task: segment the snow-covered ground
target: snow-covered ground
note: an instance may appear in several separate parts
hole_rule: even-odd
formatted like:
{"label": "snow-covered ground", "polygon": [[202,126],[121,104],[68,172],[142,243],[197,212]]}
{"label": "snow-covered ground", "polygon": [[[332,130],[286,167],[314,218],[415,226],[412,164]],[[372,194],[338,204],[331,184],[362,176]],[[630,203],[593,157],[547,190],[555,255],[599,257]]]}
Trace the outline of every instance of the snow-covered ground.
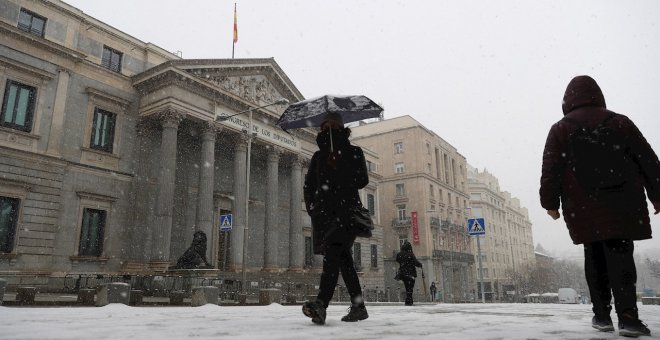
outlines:
{"label": "snow-covered ground", "polygon": [[[197,307],[132,307],[116,304],[103,307],[62,307],[36,308],[0,307],[0,339],[217,339],[404,339],[610,339],[621,338],[616,333],[602,333],[591,328],[591,305],[533,304],[452,304],[424,305],[409,307],[398,305],[367,305],[370,316],[367,320],[355,323],[340,322],[340,317],[346,313],[347,305],[331,305],[328,311],[327,325],[321,326],[315,325],[301,313],[301,306],[284,306],[275,304],[268,306],[227,307],[212,305]],[[653,336],[641,339],[660,339],[660,306],[639,305],[641,317],[650,326]]]}

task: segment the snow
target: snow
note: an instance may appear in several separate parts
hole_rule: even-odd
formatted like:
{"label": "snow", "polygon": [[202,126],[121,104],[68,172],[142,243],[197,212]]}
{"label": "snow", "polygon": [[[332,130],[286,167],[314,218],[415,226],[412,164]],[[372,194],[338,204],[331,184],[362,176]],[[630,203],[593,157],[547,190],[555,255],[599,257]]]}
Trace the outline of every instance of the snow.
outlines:
{"label": "snow", "polygon": [[[113,304],[103,307],[64,307],[38,308],[0,307],[0,339],[260,339],[481,339],[613,339],[620,338],[617,333],[603,333],[591,328],[591,305],[533,304],[429,304],[407,307],[400,304],[367,304],[369,319],[355,323],[340,322],[340,318],[346,313],[348,305],[332,304],[328,310],[327,324],[322,326],[313,324],[301,311],[301,306],[285,306],[274,304],[267,306],[244,306],[240,307],[208,305],[200,307],[131,307],[119,304]],[[660,339],[660,305],[639,305],[641,318],[646,322],[654,335],[643,339]],[[612,313],[614,321],[616,326],[616,315]]]}

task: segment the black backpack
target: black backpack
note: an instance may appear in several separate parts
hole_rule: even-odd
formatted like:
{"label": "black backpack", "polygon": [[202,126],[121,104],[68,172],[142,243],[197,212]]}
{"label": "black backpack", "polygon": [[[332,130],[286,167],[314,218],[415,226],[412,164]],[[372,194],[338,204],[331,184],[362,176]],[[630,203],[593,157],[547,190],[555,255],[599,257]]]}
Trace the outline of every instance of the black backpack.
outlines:
{"label": "black backpack", "polygon": [[607,122],[614,117],[615,113],[611,113],[593,129],[582,126],[577,120],[565,116],[563,120],[577,127],[569,136],[568,143],[568,167],[574,174],[580,186],[589,193],[594,194],[606,191],[616,191],[621,189],[627,180],[626,168],[629,160],[621,133],[610,127],[606,126]]}

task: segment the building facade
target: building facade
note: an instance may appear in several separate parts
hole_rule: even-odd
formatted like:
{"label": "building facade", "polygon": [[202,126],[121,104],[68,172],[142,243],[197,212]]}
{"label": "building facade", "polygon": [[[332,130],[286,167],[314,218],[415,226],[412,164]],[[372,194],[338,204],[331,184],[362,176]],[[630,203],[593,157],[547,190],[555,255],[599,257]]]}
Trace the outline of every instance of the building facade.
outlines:
{"label": "building facade", "polygon": [[[477,279],[483,278],[485,299],[489,301],[516,301],[519,297],[516,279],[516,273],[526,272],[535,266],[534,245],[532,235],[532,225],[529,219],[527,208],[520,206],[520,201],[508,192],[500,190],[498,179],[486,170],[482,172],[468,165],[468,183],[473,217],[484,218],[486,225],[486,234],[480,238],[480,247],[482,271],[477,267]],[[474,252],[478,253],[474,242]]]}
{"label": "building facade", "polygon": [[467,160],[453,146],[409,116],[395,118],[353,126],[352,140],[357,144],[375,151],[380,157],[379,171],[382,177],[379,185],[381,197],[379,203],[382,221],[385,256],[385,285],[391,291],[401,290],[402,284],[393,279],[398,268],[394,258],[404,240],[410,242],[417,257],[423,264],[425,279],[419,272],[415,291],[426,302],[429,297],[428,288],[431,282],[435,282],[438,289],[437,300],[449,302],[473,301],[476,288],[473,250],[471,238],[466,233],[467,218],[469,214],[469,197],[467,191]]}
{"label": "building facade", "polygon": [[[285,132],[274,125],[285,106],[278,103],[282,98],[294,103],[305,98],[273,59],[219,59],[185,60],[154,45],[139,40],[104,23],[61,1],[0,0],[0,92],[3,96],[0,119],[0,275],[12,285],[29,284],[57,290],[65,276],[74,273],[129,274],[144,275],[167,272],[190,245],[196,230],[207,234],[207,258],[212,268],[208,275],[230,278],[244,269],[253,283],[266,281],[287,282],[317,281],[322,262],[311,254],[311,225],[303,207],[302,184],[310,157],[317,148],[313,128]],[[382,287],[381,230],[378,225],[374,238],[361,242],[360,255],[368,251],[376,260],[362,258],[363,276],[370,285]],[[365,201],[377,196],[377,173],[373,173],[371,184],[362,192]],[[232,230],[220,231],[220,215],[233,215]],[[377,161],[378,156],[370,152],[368,159]]]}

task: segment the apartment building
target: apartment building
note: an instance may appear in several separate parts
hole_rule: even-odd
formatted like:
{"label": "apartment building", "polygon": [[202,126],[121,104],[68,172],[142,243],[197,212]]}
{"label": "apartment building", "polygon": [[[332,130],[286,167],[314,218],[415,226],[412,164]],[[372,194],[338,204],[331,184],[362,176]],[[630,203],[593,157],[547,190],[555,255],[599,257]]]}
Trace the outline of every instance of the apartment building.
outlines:
{"label": "apartment building", "polygon": [[[481,237],[480,248],[482,271],[477,268],[477,280],[483,277],[485,297],[487,301],[513,301],[518,297],[515,279],[515,272],[524,272],[528,268],[535,265],[534,245],[532,235],[532,225],[529,219],[527,208],[521,206],[520,201],[509,193],[500,189],[498,178],[486,170],[481,171],[468,165],[468,184],[473,217],[484,218],[486,225],[486,235]],[[477,257],[476,241],[473,245]]]}
{"label": "apartment building", "polygon": [[472,240],[466,233],[467,218],[469,214],[469,199],[467,183],[467,165],[465,157],[453,146],[410,116],[404,116],[362,124],[352,128],[352,142],[376,152],[379,156],[379,171],[382,178],[379,184],[380,197],[378,202],[383,229],[385,265],[385,286],[390,289],[400,288],[401,283],[392,280],[398,267],[394,257],[403,242],[408,241],[412,244],[414,253],[423,264],[425,278],[423,283],[420,271],[415,289],[417,294],[425,294],[424,299],[428,298],[428,292],[423,292],[424,287],[429,287],[431,282],[437,283],[439,300],[448,302],[471,301],[475,298],[475,267]]}

